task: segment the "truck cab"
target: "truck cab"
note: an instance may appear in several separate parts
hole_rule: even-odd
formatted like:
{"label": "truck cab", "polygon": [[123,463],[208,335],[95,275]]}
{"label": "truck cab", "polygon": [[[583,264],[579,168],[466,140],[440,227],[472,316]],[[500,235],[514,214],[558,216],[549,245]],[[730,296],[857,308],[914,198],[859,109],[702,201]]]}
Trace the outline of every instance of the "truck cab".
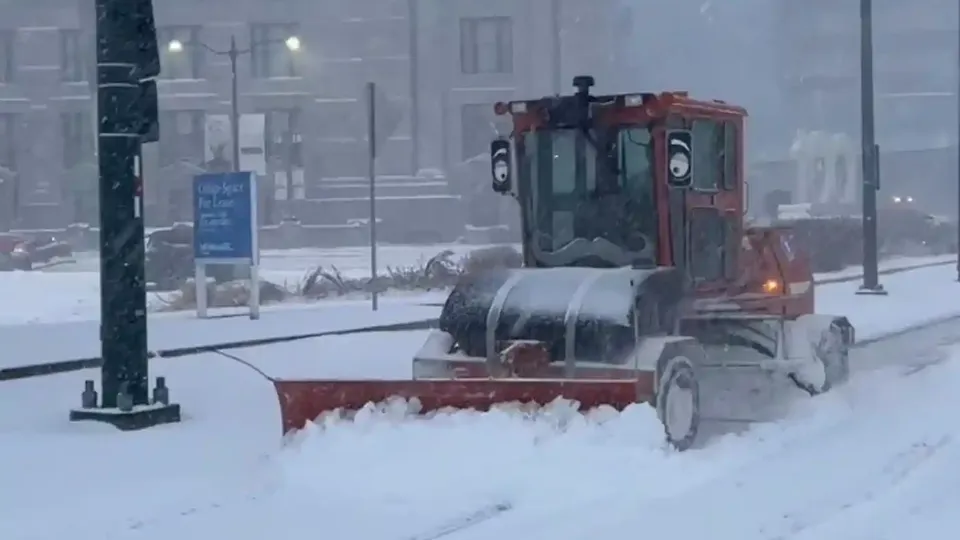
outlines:
{"label": "truck cab", "polygon": [[[494,140],[491,146],[493,190],[516,197],[522,213],[524,259],[529,267],[573,266],[685,266],[688,262],[695,278],[720,278],[734,270],[743,224],[742,133],[746,110],[720,102],[695,100],[680,92],[644,93],[595,96],[589,93],[592,77],[576,77],[574,95],[495,104],[495,113],[512,117],[513,131],[509,139]],[[728,250],[734,240],[737,249]]]}

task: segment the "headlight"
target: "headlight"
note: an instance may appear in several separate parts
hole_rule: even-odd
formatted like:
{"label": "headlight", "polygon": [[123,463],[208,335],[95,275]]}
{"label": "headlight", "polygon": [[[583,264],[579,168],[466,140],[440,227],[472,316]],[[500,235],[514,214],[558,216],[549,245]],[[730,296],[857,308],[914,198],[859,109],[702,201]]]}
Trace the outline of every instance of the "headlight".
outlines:
{"label": "headlight", "polygon": [[18,245],[13,248],[13,253],[19,255],[23,255],[27,253],[27,249],[22,245]]}

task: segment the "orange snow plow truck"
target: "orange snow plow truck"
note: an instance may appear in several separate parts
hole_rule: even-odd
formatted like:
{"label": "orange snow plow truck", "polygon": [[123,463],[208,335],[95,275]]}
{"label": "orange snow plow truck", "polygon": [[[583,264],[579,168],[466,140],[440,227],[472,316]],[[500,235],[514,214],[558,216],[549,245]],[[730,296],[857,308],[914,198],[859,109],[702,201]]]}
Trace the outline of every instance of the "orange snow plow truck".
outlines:
{"label": "orange snow plow truck", "polygon": [[485,410],[498,403],[548,403],[560,397],[578,403],[582,410],[605,405],[619,409],[645,401],[656,409],[670,444],[683,451],[695,443],[708,400],[703,379],[709,373],[756,372],[765,380],[788,380],[813,395],[845,382],[854,331],[845,316],[814,314],[813,278],[807,257],[792,246],[789,229],[746,227],[744,220],[744,109],[718,101],[698,101],[681,92],[594,95],[592,76],[575,77],[573,94],[495,104],[496,114],[512,116],[512,136],[491,142],[492,190],[516,198],[521,213],[524,268],[465,275],[447,298],[438,325],[412,360],[412,380],[276,380],[285,431],[298,429],[327,411],[350,411],[394,397],[409,398],[421,413],[449,407]]}

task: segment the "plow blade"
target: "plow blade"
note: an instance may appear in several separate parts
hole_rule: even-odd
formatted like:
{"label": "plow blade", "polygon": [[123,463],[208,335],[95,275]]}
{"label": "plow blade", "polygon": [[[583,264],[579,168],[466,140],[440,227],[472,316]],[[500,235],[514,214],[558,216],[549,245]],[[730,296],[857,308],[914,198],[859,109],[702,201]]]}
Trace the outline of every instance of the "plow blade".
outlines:
{"label": "plow blade", "polygon": [[603,405],[621,410],[631,404],[648,401],[651,396],[642,394],[640,389],[652,387],[652,374],[640,374],[638,379],[611,380],[543,379],[506,379],[402,380],[381,381],[371,380],[274,380],[281,410],[283,433],[298,430],[325,413],[337,411],[357,411],[369,404],[381,403],[391,398],[402,398],[419,402],[416,413],[423,414],[447,408],[487,411],[495,405],[518,402],[544,405],[558,398],[562,398],[578,402],[581,410],[587,410]]}

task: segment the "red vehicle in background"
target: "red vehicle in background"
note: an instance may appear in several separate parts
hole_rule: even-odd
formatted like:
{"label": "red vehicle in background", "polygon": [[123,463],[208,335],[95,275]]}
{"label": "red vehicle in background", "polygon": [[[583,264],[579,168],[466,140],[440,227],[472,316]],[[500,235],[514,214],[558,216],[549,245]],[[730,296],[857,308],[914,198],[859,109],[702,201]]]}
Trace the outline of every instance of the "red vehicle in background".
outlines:
{"label": "red vehicle in background", "polygon": [[44,234],[26,236],[14,233],[0,233],[0,271],[23,270],[32,270],[50,266],[72,258],[73,254],[72,246],[67,242],[59,240],[52,235]]}

